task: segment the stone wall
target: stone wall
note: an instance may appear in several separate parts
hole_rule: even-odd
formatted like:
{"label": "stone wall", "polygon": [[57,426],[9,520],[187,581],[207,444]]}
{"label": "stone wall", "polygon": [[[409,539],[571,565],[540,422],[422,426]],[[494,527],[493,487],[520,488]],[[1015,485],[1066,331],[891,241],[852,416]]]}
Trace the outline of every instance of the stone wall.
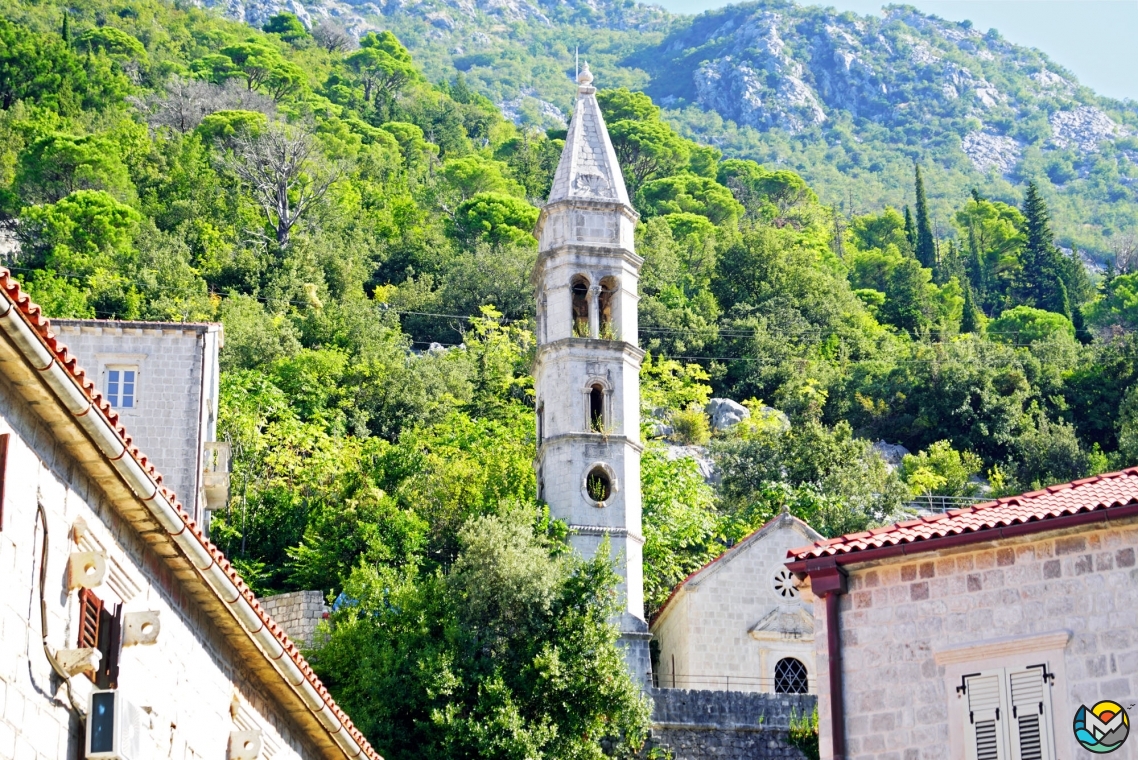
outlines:
{"label": "stone wall", "polygon": [[[848,593],[839,600],[848,759],[932,760],[962,757],[969,716],[956,689],[963,675],[993,668],[1027,667],[1043,663],[1054,676],[1049,688],[1057,758],[1092,758],[1076,746],[1071,726],[1077,708],[1106,698],[1132,703],[1138,689],[1138,521],[1131,519],[1016,538],[849,567]],[[824,692],[819,705],[823,758],[830,756],[828,699]],[[818,629],[816,642],[822,682],[826,680],[825,633]],[[1112,757],[1138,759],[1138,745],[1130,743]],[[824,602],[819,598],[814,612],[820,629],[825,624]]]}
{"label": "stone wall", "polygon": [[[55,760],[80,757],[81,727],[66,703],[67,699],[42,650],[38,582],[43,534],[37,520],[37,502],[45,508],[49,532],[46,593],[48,644],[55,651],[77,646],[79,617],[78,593],[66,588],[68,554],[77,550],[72,531],[79,517],[86,525],[86,540],[100,546],[107,558],[107,580],[93,590],[108,604],[122,602],[126,613],[149,611],[159,614],[160,630],[155,644],[122,647],[118,685],[124,697],[146,715],[141,738],[143,757],[188,760],[226,757],[230,732],[239,728],[235,713],[261,730],[266,749],[261,758],[296,760],[323,756],[296,728],[290,715],[259,687],[259,679],[235,653],[210,616],[193,600],[168,566],[119,514],[98,485],[86,477],[78,464],[6,379],[0,379],[0,433],[10,433],[0,544],[0,758],[22,760]],[[84,675],[71,678],[77,702],[85,706],[93,685]]]}
{"label": "stone wall", "polygon": [[201,523],[203,515],[199,507],[200,473],[203,466],[202,442],[215,440],[218,396],[218,356],[221,326],[214,324],[179,324],[98,320],[61,320],[52,320],[52,327],[102,393],[107,394],[107,366],[136,367],[135,405],[131,408],[116,408],[122,421],[136,444],[163,475],[164,485],[176,493],[186,509]]}
{"label": "stone wall", "polygon": [[650,694],[654,704],[651,735],[651,747],[669,750],[674,760],[770,760],[788,758],[799,760],[805,757],[799,750],[790,745],[787,738],[791,715],[810,715],[817,700],[813,695],[784,695],[738,692],[671,689],[651,689]]}
{"label": "stone wall", "polygon": [[299,646],[311,646],[317,625],[331,609],[324,602],[323,592],[315,590],[279,594],[259,599],[259,603]]}

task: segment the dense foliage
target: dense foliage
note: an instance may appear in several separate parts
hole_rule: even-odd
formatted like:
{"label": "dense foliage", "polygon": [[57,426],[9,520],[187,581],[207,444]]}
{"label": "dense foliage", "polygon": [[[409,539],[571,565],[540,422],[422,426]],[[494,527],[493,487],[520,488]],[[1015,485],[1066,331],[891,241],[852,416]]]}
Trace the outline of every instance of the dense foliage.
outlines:
{"label": "dense foliage", "polygon": [[[222,321],[225,327],[220,430],[236,451],[230,507],[214,515],[210,534],[260,593],[318,587],[337,600],[326,640],[311,661],[386,757],[581,757],[636,753],[643,738],[646,710],[623,665],[611,624],[616,581],[605,561],[585,562],[565,552],[565,525],[551,518],[536,496],[532,394],[534,223],[561,150],[563,133],[518,128],[459,77],[432,84],[391,32],[349,40],[281,15],[259,31],[155,0],[88,0],[67,6],[0,0],[0,212],[8,265],[50,316]],[[931,175],[911,175],[915,213],[886,207],[864,215],[836,215],[796,173],[734,158],[680,136],[646,95],[617,87],[599,94],[640,218],[642,344],[650,351],[642,371],[643,477],[647,613],[657,610],[675,583],[786,508],[827,534],[858,530],[896,516],[912,496],[1009,492],[1138,461],[1138,273],[1127,270],[1092,280],[1075,257],[1056,248],[1044,195],[1027,185],[1022,209],[974,192],[956,199],[951,239],[930,224],[921,197],[939,192]],[[753,414],[730,432],[712,432],[702,409],[712,394],[742,400]],[[722,475],[714,488],[675,441],[703,444]],[[870,444],[881,437],[916,452],[891,469]]]}

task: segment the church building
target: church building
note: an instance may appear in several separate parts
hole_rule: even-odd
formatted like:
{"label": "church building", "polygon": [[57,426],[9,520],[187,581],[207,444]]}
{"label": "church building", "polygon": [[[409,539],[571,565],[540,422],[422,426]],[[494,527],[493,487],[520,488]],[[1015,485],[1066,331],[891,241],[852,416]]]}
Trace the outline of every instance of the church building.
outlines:
{"label": "church building", "polygon": [[796,578],[784,565],[787,550],[807,542],[822,540],[822,536],[801,520],[784,511],[678,585],[652,621],[651,630],[660,650],[654,683],[661,688],[800,694],[817,694],[813,610],[808,590],[800,590]]}
{"label": "church building", "polygon": [[624,609],[619,624],[629,666],[636,677],[645,678],[650,669],[648,628],[643,613],[642,549],[640,473],[639,372],[644,353],[637,345],[638,276],[643,259],[634,253],[634,231],[638,216],[631,204],[612,143],[608,137],[587,63],[579,74],[576,105],[547,204],[542,209],[536,229],[540,253],[532,275],[537,295],[537,354],[534,367],[538,446],[535,464],[540,497],[549,504],[552,514],[570,525],[572,546],[583,556],[592,557],[607,540],[612,557],[618,558]]}

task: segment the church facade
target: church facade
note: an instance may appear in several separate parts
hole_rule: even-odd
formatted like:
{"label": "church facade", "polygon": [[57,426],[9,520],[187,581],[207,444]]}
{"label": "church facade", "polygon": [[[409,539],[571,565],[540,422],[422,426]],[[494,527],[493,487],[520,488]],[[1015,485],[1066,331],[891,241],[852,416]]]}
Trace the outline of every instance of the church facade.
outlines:
{"label": "church facade", "polygon": [[648,630],[643,611],[642,549],[640,474],[639,371],[644,352],[637,346],[638,277],[643,260],[634,252],[634,231],[637,220],[596,98],[587,64],[579,75],[576,105],[549,198],[537,222],[539,256],[532,275],[537,295],[537,352],[534,368],[538,444],[535,465],[540,497],[549,504],[552,514],[570,525],[572,547],[584,557],[592,557],[607,542],[611,556],[617,559],[624,605],[619,623],[628,663],[635,677],[645,678],[649,671]]}
{"label": "church facade", "polygon": [[651,630],[660,648],[654,683],[661,688],[758,692],[782,694],[817,694],[812,600],[784,564],[788,549],[823,538],[804,522],[785,511],[678,585],[651,623]]}

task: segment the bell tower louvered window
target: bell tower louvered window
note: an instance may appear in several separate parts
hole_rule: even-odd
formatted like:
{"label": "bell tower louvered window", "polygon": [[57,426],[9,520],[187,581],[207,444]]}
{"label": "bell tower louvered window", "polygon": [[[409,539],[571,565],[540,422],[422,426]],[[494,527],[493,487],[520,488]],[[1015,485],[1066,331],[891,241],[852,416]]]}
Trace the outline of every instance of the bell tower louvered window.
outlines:
{"label": "bell tower louvered window", "polygon": [[966,701],[965,714],[966,757],[970,760],[1055,760],[1053,723],[1051,709],[1049,675],[1044,664],[1023,668],[994,669],[964,676],[960,688]]}

